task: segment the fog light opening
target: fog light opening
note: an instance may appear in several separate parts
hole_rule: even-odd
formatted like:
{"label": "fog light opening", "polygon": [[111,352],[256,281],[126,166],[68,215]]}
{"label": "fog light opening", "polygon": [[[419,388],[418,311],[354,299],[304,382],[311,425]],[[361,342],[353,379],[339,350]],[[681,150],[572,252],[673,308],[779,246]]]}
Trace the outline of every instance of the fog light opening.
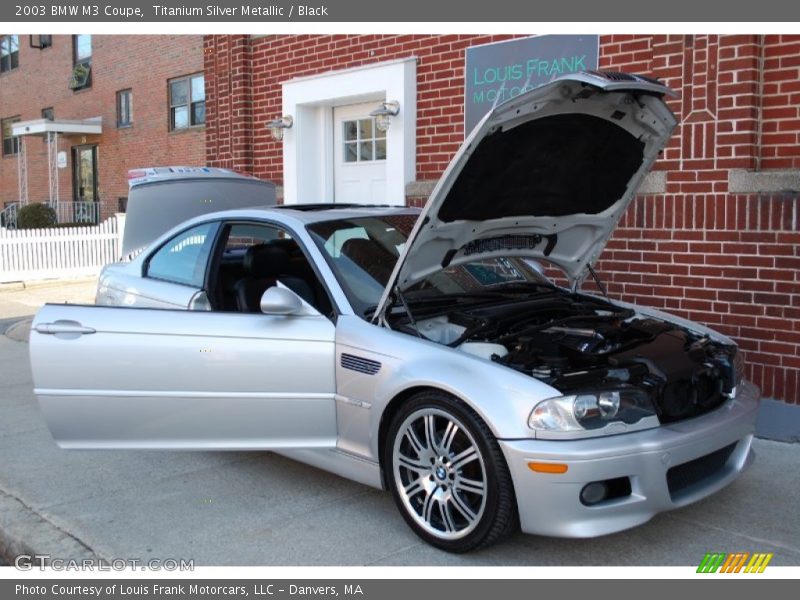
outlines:
{"label": "fog light opening", "polygon": [[608,486],[603,482],[593,482],[585,485],[580,494],[581,502],[585,505],[594,505],[606,499],[608,494]]}
{"label": "fog light opening", "polygon": [[629,477],[621,477],[607,480],[592,482],[583,487],[580,493],[580,499],[581,503],[587,506],[592,506],[605,501],[617,499],[630,496],[632,491],[631,484]]}

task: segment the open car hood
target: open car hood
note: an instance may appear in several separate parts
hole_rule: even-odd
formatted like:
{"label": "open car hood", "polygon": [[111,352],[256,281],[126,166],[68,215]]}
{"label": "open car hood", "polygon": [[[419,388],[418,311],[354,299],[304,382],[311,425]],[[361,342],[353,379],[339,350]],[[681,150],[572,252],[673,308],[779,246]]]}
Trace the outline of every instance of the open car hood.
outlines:
{"label": "open car hood", "polygon": [[584,278],[588,267],[598,258],[623,213],[676,126],[675,118],[662,99],[673,92],[658,82],[641,76],[591,71],[566,75],[496,106],[480,122],[462,145],[433,191],[402,252],[375,314],[382,314],[395,287],[405,289],[441,269],[485,257],[514,255],[546,260],[560,267],[575,286]]}

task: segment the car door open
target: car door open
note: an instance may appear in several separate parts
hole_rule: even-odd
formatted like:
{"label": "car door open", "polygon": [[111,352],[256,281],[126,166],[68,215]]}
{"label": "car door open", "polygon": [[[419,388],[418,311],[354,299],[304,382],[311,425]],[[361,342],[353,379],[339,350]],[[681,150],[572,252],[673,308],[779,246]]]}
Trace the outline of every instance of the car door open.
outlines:
{"label": "car door open", "polygon": [[30,349],[35,391],[52,435],[63,448],[112,448],[263,449],[335,447],[336,441],[334,357],[334,324],[311,308],[302,315],[274,315],[69,305],[47,305],[40,310],[31,328]]}

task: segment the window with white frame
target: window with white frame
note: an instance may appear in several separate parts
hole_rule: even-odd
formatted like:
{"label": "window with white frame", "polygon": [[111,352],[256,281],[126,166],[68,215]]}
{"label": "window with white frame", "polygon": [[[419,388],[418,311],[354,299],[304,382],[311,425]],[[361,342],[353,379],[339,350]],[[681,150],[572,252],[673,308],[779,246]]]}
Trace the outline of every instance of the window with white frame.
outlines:
{"label": "window with white frame", "polygon": [[343,162],[360,162],[382,160],[386,160],[386,132],[377,128],[373,117],[342,121],[343,131]]}

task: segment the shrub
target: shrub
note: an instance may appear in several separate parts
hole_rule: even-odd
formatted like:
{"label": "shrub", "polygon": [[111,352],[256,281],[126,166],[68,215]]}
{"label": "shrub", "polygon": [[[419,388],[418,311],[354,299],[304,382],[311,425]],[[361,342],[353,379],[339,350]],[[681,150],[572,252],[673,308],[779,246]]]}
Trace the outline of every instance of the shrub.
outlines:
{"label": "shrub", "polygon": [[56,214],[53,208],[45,204],[39,203],[24,205],[18,209],[17,216],[17,229],[34,229],[51,227],[55,225],[57,220]]}

